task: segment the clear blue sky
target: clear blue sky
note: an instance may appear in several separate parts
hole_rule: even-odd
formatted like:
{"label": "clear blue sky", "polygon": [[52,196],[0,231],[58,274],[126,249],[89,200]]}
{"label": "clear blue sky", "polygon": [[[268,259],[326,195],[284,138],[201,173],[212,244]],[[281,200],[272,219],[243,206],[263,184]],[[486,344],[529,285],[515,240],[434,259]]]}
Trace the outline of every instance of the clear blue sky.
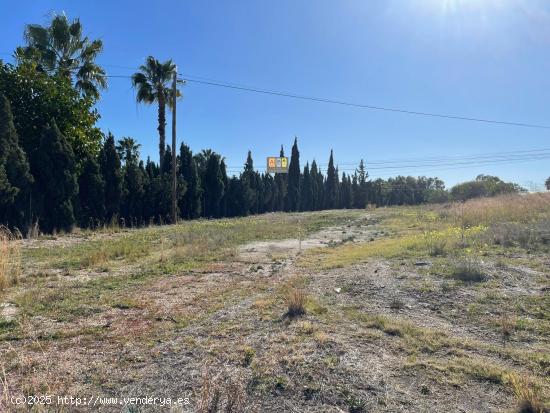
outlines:
{"label": "clear blue sky", "polygon": [[[109,74],[131,74],[149,54],[161,59],[172,58],[184,74],[263,88],[375,105],[510,121],[550,124],[550,2],[539,0],[425,0],[344,1],[312,0],[246,1],[166,1],[159,3],[140,1],[2,1],[0,52],[5,61],[16,46],[23,43],[22,35],[25,23],[47,23],[48,13],[65,11],[69,17],[80,17],[87,35],[104,41],[104,51],[99,60]],[[532,129],[410,116],[262,95],[188,83],[178,107],[178,139],[187,142],[195,152],[209,147],[225,156],[230,167],[243,165],[247,150],[251,148],[257,166],[264,168],[265,156],[276,155],[281,143],[289,154],[294,135],[298,136],[302,162],[315,158],[326,165],[331,147],[337,163],[394,159],[445,156],[550,148],[550,130]],[[102,118],[99,125],[119,137],[132,136],[142,144],[142,156],[157,159],[156,107],[137,106],[129,79],[111,79],[98,105]],[[371,171],[371,177],[405,174],[439,176],[449,184],[472,178],[480,173],[494,174],[526,185],[530,180],[540,185],[550,173],[550,160],[455,169],[436,167],[394,171]]]}

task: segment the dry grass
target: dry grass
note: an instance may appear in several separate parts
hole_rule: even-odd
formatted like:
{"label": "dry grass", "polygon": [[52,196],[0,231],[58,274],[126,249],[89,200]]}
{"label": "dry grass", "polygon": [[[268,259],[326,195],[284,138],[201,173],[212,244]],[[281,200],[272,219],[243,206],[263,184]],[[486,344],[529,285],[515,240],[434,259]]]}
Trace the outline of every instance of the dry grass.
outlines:
{"label": "dry grass", "polygon": [[314,334],[314,338],[317,343],[321,346],[322,346],[329,342],[330,341],[330,337],[328,334],[323,331],[316,331]]}
{"label": "dry grass", "polygon": [[306,306],[307,296],[302,289],[293,288],[287,295],[286,300],[287,307],[287,311],[286,315],[290,318],[294,318],[306,314]]}
{"label": "dry grass", "polygon": [[206,368],[203,373],[203,379],[197,411],[200,413],[214,413],[218,412],[231,413],[243,412],[245,409],[247,396],[246,389],[246,384],[243,375],[235,370],[223,370],[213,376]]}
{"label": "dry grass", "polygon": [[536,221],[546,216],[550,213],[550,193],[532,193],[534,194],[514,195],[507,195],[490,198],[481,198],[469,200],[463,204],[453,204],[450,210],[450,215],[467,227],[479,225],[489,225],[501,222],[511,222],[526,223]]}
{"label": "dry grass", "polygon": [[505,374],[504,381],[511,387],[518,402],[518,413],[546,413],[550,411],[548,408],[546,408],[541,400],[539,389],[530,382],[526,377],[515,374]]}
{"label": "dry grass", "polygon": [[513,222],[499,223],[495,224],[487,231],[483,234],[482,239],[487,242],[505,247],[511,247],[518,246],[527,249],[532,249],[541,247],[550,246],[550,218],[545,218],[529,223],[517,223]]}
{"label": "dry grass", "polygon": [[0,291],[4,290],[9,287],[17,283],[20,277],[21,271],[21,238],[20,234],[11,232],[8,228],[2,226],[0,229]]}
{"label": "dry grass", "polygon": [[508,316],[504,316],[500,318],[499,323],[501,331],[503,342],[505,344],[510,340],[516,328],[517,321],[515,317]]}
{"label": "dry grass", "polygon": [[[470,409],[504,411],[520,402],[524,413],[548,401],[548,375],[547,336],[541,333],[548,326],[544,285],[546,273],[520,270],[523,266],[512,257],[525,251],[473,244],[474,238],[483,233],[460,227],[451,217],[441,218],[436,207],[421,206],[373,211],[378,220],[346,220],[344,211],[335,230],[325,231],[331,241],[352,230],[362,234],[356,241],[317,251],[317,255],[304,252],[300,257],[274,249],[259,257],[263,272],[255,271],[247,260],[232,259],[237,246],[250,241],[295,236],[295,215],[192,222],[160,228],[147,228],[100,238],[93,235],[58,252],[63,239],[29,245],[24,270],[44,261],[42,272],[58,274],[58,279],[37,276],[8,291],[5,301],[17,306],[16,329],[4,328],[3,349],[12,348],[18,352],[2,352],[0,364],[0,399],[7,387],[1,364],[5,364],[10,394],[50,391],[69,394],[81,386],[98,394],[114,388],[126,396],[134,381],[144,383],[159,395],[169,394],[175,386],[192,385],[192,410],[202,412],[273,411],[426,411],[437,407],[444,412]],[[453,264],[468,258],[476,260],[491,278],[485,283],[469,285],[450,279]],[[65,277],[56,268],[62,264],[74,274],[84,273],[81,268],[109,265],[111,274],[93,274],[88,278]],[[55,377],[47,376],[46,357],[54,362],[67,359],[66,366],[53,370]],[[366,260],[366,265],[329,272],[319,269]],[[24,344],[30,337],[44,345],[44,356]],[[294,264],[305,256],[311,263],[312,271],[300,271]],[[323,215],[311,215],[310,226],[322,225]],[[416,384],[403,392],[403,384],[411,381],[410,363]],[[440,398],[441,393],[460,401],[454,405]],[[525,383],[515,376],[506,382],[504,374],[525,375]],[[465,311],[470,305],[479,308],[474,318]],[[495,268],[496,256],[509,266]],[[548,260],[532,253],[525,260]],[[206,359],[210,370],[199,376]],[[173,377],[174,386],[165,384],[164,377]],[[393,219],[389,229],[385,216]],[[277,235],[268,231],[277,226]],[[465,238],[467,246],[457,246]]]}

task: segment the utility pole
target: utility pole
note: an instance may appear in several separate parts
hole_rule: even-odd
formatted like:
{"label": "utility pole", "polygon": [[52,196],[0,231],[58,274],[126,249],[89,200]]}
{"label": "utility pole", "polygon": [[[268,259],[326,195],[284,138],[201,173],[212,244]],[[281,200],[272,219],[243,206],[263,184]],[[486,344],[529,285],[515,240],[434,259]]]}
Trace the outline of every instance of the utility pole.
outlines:
{"label": "utility pole", "polygon": [[177,190],[176,171],[176,112],[177,90],[177,65],[174,69],[172,87],[172,212],[172,223],[177,225],[177,198],[176,194]]}

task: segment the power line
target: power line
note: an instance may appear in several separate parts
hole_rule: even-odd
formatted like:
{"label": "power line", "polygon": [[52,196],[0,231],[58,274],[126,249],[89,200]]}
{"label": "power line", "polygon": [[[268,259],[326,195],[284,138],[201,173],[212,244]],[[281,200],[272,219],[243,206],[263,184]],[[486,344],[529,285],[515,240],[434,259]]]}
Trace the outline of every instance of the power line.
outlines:
{"label": "power line", "polygon": [[[333,99],[308,96],[292,93],[245,86],[228,83],[220,81],[208,80],[202,80],[198,77],[189,76],[178,79],[188,82],[225,88],[250,92],[310,101],[374,110],[412,115],[465,121],[521,127],[543,129],[550,129],[549,125],[519,122],[503,121],[491,119],[472,117],[454,115],[419,111],[356,103]],[[111,78],[132,78],[128,75],[104,75],[104,77]],[[177,75],[184,76],[181,72]]]}
{"label": "power line", "polygon": [[348,102],[340,100],[308,96],[291,93],[242,86],[226,83],[194,79],[190,77],[186,77],[182,80],[189,82],[238,90],[271,95],[296,99],[312,101],[339,105],[353,107],[413,115],[431,117],[486,123],[521,127],[545,129],[550,129],[550,126],[546,125],[519,122],[503,121],[446,114],[442,114],[427,112],[371,105]]}
{"label": "power line", "polygon": [[[550,149],[538,149],[534,150],[528,150],[490,153],[471,155],[461,155],[420,158],[409,158],[390,160],[373,160],[363,159],[366,169],[373,169],[372,165],[393,165],[397,167],[406,167],[410,163],[426,162],[430,165],[437,165],[443,162],[473,160],[482,160],[486,159],[490,160],[503,159],[513,159],[519,156],[531,156],[550,155]],[[338,166],[358,166],[361,161],[355,161],[353,162],[338,162]],[[317,162],[317,166],[327,166],[329,163],[321,162]],[[240,168],[240,165],[229,165],[228,168]]]}
{"label": "power line", "polygon": [[[384,169],[388,171],[412,171],[420,169],[423,171],[432,171],[437,172],[456,169],[472,168],[473,167],[499,164],[499,165],[538,161],[550,159],[550,154],[545,154],[544,156],[536,155],[538,156],[504,159],[491,160],[468,162],[458,162],[436,165],[425,165],[405,166],[386,168],[366,168],[367,171]],[[355,172],[357,168],[338,168],[340,172]],[[242,172],[242,168],[240,169],[233,167],[228,167],[227,170],[232,173],[238,172]],[[261,172],[266,168],[260,168]],[[420,173],[418,171],[414,173]]]}
{"label": "power line", "polygon": [[400,166],[376,166],[367,168],[370,170],[385,170],[418,168],[434,166],[443,166],[466,165],[484,164],[497,163],[509,161],[519,160],[527,160],[550,159],[550,152],[545,154],[534,155],[528,156],[513,156],[501,158],[494,159],[476,160],[470,160],[451,162],[429,163],[408,165]]}
{"label": "power line", "polygon": [[[550,148],[545,149],[539,149],[515,151],[488,153],[465,155],[440,156],[434,157],[409,158],[378,160],[380,161],[374,160],[372,161],[367,158],[364,159],[364,163],[367,165],[393,164],[419,162],[426,162],[450,160],[480,159],[487,158],[500,157],[510,155],[545,152],[549,152]],[[339,163],[339,165],[358,165],[359,161],[354,162],[349,162]],[[328,162],[318,162],[317,165],[327,166]]]}

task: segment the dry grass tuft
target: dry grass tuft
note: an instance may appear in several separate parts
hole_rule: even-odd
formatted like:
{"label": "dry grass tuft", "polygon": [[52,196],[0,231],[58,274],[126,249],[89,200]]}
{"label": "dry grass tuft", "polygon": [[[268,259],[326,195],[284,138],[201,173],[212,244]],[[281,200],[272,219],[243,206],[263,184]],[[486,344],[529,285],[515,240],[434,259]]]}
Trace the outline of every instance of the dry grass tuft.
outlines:
{"label": "dry grass tuft", "polygon": [[298,325],[298,329],[300,333],[307,335],[312,335],[317,329],[317,328],[312,322],[305,320],[307,321],[303,321]]}
{"label": "dry grass tuft", "polygon": [[503,316],[499,321],[503,342],[505,344],[510,340],[516,328],[517,321],[515,317],[507,316]]}
{"label": "dry grass tuft", "polygon": [[307,298],[307,296],[302,289],[293,288],[288,294],[286,298],[287,307],[287,311],[286,315],[290,318],[294,318],[306,314],[306,310],[305,306]]}
{"label": "dry grass tuft", "polygon": [[17,283],[21,274],[21,235],[16,232],[12,232],[7,228],[3,226],[0,226],[0,291],[4,290],[9,287]]}
{"label": "dry grass tuft", "polygon": [[540,393],[539,389],[532,384],[527,378],[516,374],[507,374],[504,378],[508,385],[511,387],[518,402],[518,406],[517,413],[546,413],[550,412],[550,409],[544,406],[539,394]]}
{"label": "dry grass tuft", "polygon": [[326,344],[330,341],[330,336],[326,333],[323,331],[317,331],[314,333],[314,337],[317,343],[321,346],[325,345]]}
{"label": "dry grass tuft", "polygon": [[231,413],[239,413],[245,411],[247,395],[246,390],[246,385],[243,375],[236,371],[223,370],[213,377],[206,368],[203,373],[203,381],[199,400],[198,401],[198,413],[214,413],[218,412]]}

